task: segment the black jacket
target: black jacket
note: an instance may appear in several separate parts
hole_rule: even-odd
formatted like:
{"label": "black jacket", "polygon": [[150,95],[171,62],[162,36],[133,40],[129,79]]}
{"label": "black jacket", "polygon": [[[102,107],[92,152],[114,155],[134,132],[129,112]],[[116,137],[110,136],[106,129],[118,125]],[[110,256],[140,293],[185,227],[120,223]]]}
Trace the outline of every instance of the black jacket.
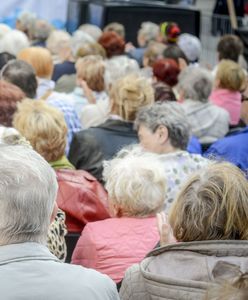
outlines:
{"label": "black jacket", "polygon": [[100,181],[102,182],[103,160],[108,160],[112,158],[120,149],[127,145],[138,143],[137,132],[133,128],[133,123],[126,122],[121,120],[116,120],[108,119],[106,122],[96,127],[92,127],[86,130],[83,130],[74,134],[74,137],[71,144],[69,155],[69,159],[74,166],[78,169],[82,169],[88,171]]}

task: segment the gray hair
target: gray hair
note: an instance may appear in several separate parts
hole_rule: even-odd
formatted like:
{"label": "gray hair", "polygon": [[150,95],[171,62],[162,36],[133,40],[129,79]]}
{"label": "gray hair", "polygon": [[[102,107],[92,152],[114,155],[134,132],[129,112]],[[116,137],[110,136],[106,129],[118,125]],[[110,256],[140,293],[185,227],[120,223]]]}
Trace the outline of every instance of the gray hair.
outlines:
{"label": "gray hair", "polygon": [[158,36],[159,32],[159,26],[156,24],[152,22],[143,22],[141,25],[141,27],[138,32],[138,35],[143,37],[147,46],[150,41],[155,41]]}
{"label": "gray hair", "polygon": [[0,53],[3,52],[7,52],[13,55],[17,56],[17,55],[22,49],[27,48],[31,45],[30,44],[26,35],[22,32],[18,30],[12,30],[8,32],[2,37],[0,45]]}
{"label": "gray hair", "polygon": [[46,46],[51,53],[56,55],[57,54],[58,54],[61,48],[65,48],[70,47],[71,38],[70,34],[65,31],[61,30],[52,30],[46,42]]}
{"label": "gray hair", "polygon": [[76,30],[73,34],[71,41],[71,48],[73,56],[76,57],[78,50],[87,43],[94,43],[95,41],[89,34],[85,32],[80,30]]}
{"label": "gray hair", "polygon": [[189,66],[182,71],[179,76],[178,79],[179,82],[177,86],[177,89],[183,91],[185,99],[189,99],[202,102],[207,102],[210,94],[212,90],[213,82],[213,78],[210,72],[210,71],[200,67]]}
{"label": "gray hair", "polygon": [[28,147],[20,145],[0,145],[0,235],[0,244],[6,244],[26,242],[33,242],[46,243],[47,234],[54,205],[58,187],[55,173],[48,163],[37,153]]}
{"label": "gray hair", "polygon": [[51,25],[48,21],[40,19],[37,19],[34,23],[30,30],[30,34],[32,39],[36,40],[36,39],[40,41],[46,41],[49,36],[52,30],[52,26]]}
{"label": "gray hair", "polygon": [[98,26],[91,24],[84,24],[82,25],[77,29],[84,32],[88,34],[97,42],[101,35],[102,35],[102,31]]}
{"label": "gray hair", "polygon": [[110,59],[106,61],[106,64],[104,77],[106,89],[108,89],[113,83],[119,79],[124,77],[129,74],[138,74],[140,70],[139,66],[136,60],[126,57],[128,56],[120,55],[122,56],[117,56]]}
{"label": "gray hair", "polygon": [[157,128],[161,125],[165,126],[167,128],[171,145],[182,150],[186,149],[189,141],[190,135],[190,125],[184,112],[182,108],[178,103],[169,102],[161,103],[157,102],[151,106],[144,107],[139,110],[136,116],[135,124],[135,128],[138,129],[141,124],[151,130],[151,132],[155,132]]}

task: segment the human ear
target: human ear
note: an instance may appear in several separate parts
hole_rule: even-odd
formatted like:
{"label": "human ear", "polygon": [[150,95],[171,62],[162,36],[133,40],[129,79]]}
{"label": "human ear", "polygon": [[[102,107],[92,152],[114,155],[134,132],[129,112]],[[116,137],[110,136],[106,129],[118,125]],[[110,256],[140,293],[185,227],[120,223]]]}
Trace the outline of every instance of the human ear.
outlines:
{"label": "human ear", "polygon": [[165,141],[166,143],[169,137],[168,129],[164,126],[160,125],[157,129],[157,134],[159,139],[159,143],[164,145]]}
{"label": "human ear", "polygon": [[53,209],[52,214],[50,218],[50,223],[52,223],[54,221],[58,211],[58,206],[56,202],[57,201],[55,201]]}

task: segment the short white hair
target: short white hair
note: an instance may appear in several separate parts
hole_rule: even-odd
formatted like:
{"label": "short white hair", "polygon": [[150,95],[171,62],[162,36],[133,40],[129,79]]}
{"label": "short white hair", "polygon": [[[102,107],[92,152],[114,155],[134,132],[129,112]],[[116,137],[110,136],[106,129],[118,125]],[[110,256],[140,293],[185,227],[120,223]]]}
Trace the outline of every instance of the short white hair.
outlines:
{"label": "short white hair", "polygon": [[1,23],[0,24],[0,39],[7,33],[11,31],[11,29],[8,25]]}
{"label": "short white hair", "polygon": [[31,242],[46,243],[47,234],[56,197],[58,187],[55,173],[49,164],[36,152],[29,147],[18,145],[0,145],[0,244],[8,244],[26,242]]}
{"label": "short white hair", "polygon": [[86,44],[91,43],[95,43],[95,40],[89,34],[85,32],[80,30],[76,30],[73,34],[71,41],[71,48],[73,56],[76,57],[79,49]]}
{"label": "short white hair", "polygon": [[148,21],[149,22],[143,22],[141,25],[141,27],[138,32],[138,36],[142,36],[144,39],[147,46],[149,42],[154,41],[155,41],[159,34],[159,26],[156,24],[152,22]]}
{"label": "short white hair", "polygon": [[0,52],[7,52],[13,55],[17,56],[17,55],[21,50],[30,46],[30,44],[26,35],[22,32],[18,30],[12,30],[8,32],[2,37],[0,45]]}
{"label": "short white hair", "polygon": [[129,74],[139,74],[140,70],[139,66],[136,60],[126,57],[128,56],[120,55],[122,56],[117,56],[110,59],[106,61],[105,71],[104,78],[106,89],[108,89],[113,83],[119,79],[124,77]]}
{"label": "short white hair", "polygon": [[106,187],[109,197],[110,206],[120,209],[123,216],[135,216],[146,217],[150,215],[153,215],[162,210],[164,205],[164,200],[166,197],[166,177],[164,169],[159,160],[157,155],[150,153],[145,153],[134,148],[130,150],[126,149],[120,152],[117,157],[105,163],[104,170],[104,178],[106,181]]}
{"label": "short white hair", "polygon": [[46,41],[46,46],[50,52],[54,55],[58,55],[61,49],[61,48],[65,48],[70,47],[71,38],[70,34],[65,31],[61,30],[53,30],[49,35],[48,39]]}
{"label": "short white hair", "polygon": [[77,29],[84,32],[90,35],[95,41],[96,42],[98,41],[102,34],[102,30],[97,26],[92,24],[84,24],[82,25]]}

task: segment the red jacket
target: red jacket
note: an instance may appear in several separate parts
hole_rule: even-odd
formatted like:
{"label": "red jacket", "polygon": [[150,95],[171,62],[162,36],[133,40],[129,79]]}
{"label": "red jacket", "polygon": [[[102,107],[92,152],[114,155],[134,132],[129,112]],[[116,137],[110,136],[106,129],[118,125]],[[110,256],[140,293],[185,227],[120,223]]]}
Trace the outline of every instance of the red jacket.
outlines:
{"label": "red jacket", "polygon": [[91,175],[87,172],[82,170],[75,170],[61,169],[56,171],[59,188],[57,198],[58,207],[64,211],[66,215],[66,223],[68,232],[75,232],[80,233],[86,224],[93,221],[102,220],[110,217],[108,210],[107,199],[107,193],[101,184]]}

